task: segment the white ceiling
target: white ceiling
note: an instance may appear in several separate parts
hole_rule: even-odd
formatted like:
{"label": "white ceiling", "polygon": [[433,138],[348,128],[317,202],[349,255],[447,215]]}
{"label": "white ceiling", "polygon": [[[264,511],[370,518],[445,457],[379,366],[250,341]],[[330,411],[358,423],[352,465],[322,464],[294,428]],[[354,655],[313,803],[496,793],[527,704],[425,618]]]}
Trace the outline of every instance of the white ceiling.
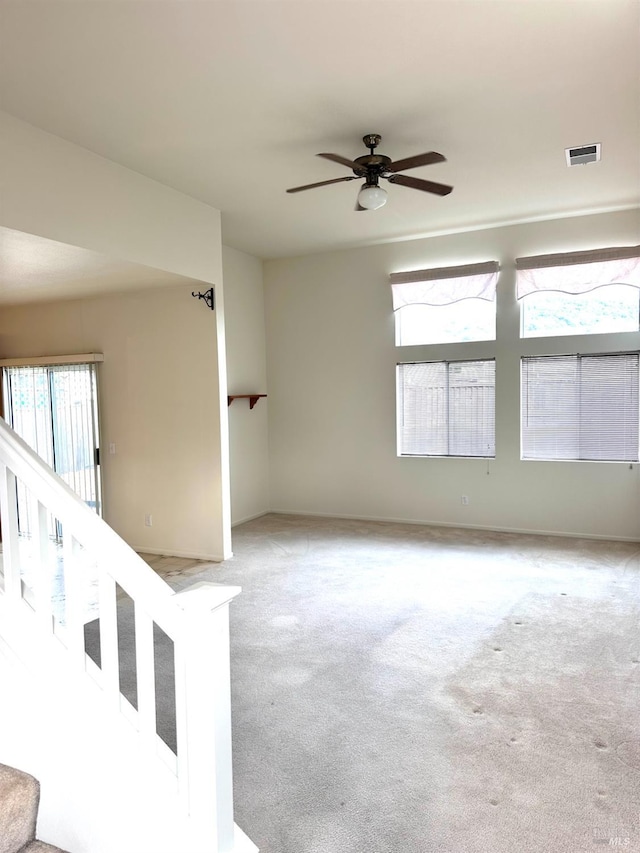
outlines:
{"label": "white ceiling", "polygon": [[[0,97],[2,108],[26,121],[221,209],[224,243],[261,257],[278,257],[499,224],[630,207],[640,202],[640,4],[635,0],[261,0],[126,0],[1,0],[0,5]],[[389,203],[381,210],[355,213],[356,181],[289,196],[285,188],[350,174],[346,168],[313,156],[323,150],[352,158],[366,153],[360,137],[372,131],[383,135],[381,151],[395,159],[433,149],[445,155],[448,162],[411,171],[412,175],[455,185],[454,193],[444,198],[389,185]],[[568,169],[565,147],[602,142],[601,163]]]}
{"label": "white ceiling", "polygon": [[119,292],[187,283],[196,291],[206,290],[210,285],[188,278],[142,265],[107,257],[99,253],[6,228],[0,226],[0,303],[18,303],[55,298],[64,299],[83,297],[111,292]]}

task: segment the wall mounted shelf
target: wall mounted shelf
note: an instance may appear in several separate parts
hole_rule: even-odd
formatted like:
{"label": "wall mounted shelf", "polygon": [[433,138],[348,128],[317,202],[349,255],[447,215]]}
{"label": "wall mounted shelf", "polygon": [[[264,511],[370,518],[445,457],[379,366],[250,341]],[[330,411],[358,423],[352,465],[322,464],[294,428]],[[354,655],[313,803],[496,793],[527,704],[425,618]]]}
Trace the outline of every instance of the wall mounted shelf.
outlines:
{"label": "wall mounted shelf", "polygon": [[236,394],[228,396],[228,407],[236,399],[249,399],[250,403],[250,409],[253,409],[257,402],[261,398],[265,398],[268,396],[265,394]]}

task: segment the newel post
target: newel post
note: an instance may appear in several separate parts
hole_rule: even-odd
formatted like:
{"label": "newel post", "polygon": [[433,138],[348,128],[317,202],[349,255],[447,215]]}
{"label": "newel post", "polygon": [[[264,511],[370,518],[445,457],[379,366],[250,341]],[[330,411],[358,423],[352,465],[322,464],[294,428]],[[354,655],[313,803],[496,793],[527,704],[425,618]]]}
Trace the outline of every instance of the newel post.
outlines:
{"label": "newel post", "polygon": [[176,684],[176,719],[179,785],[197,832],[217,843],[214,850],[224,853],[234,850],[234,826],[232,770],[229,621],[229,603],[241,591],[240,587],[219,585],[203,582],[175,595],[175,601],[185,613],[184,633],[181,639],[175,638]]}

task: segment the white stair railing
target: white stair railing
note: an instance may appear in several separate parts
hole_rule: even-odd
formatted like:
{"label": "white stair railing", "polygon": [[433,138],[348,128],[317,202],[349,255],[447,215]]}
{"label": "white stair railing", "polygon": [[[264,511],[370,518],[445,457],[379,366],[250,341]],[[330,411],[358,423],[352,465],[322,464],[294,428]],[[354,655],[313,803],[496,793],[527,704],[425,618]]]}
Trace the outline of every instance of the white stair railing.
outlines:
{"label": "white stair railing", "polygon": [[[0,508],[2,527],[2,583],[0,587],[0,639],[27,665],[60,658],[91,690],[99,690],[115,718],[125,716],[137,734],[142,749],[175,784],[176,808],[188,825],[187,836],[198,853],[235,853],[258,850],[234,824],[232,788],[228,605],[241,588],[202,583],[177,594],[43,462],[0,417]],[[175,678],[175,752],[160,737],[157,726],[154,623],[173,641]],[[121,590],[133,601],[135,631],[136,707],[121,693],[118,636],[118,602],[123,598]],[[26,490],[30,503],[29,537],[20,534],[16,495],[18,484]],[[99,664],[86,653],[85,625],[99,619]],[[51,515],[59,522],[62,532],[62,549],[49,538]],[[47,648],[55,649],[54,659],[48,655]]]}

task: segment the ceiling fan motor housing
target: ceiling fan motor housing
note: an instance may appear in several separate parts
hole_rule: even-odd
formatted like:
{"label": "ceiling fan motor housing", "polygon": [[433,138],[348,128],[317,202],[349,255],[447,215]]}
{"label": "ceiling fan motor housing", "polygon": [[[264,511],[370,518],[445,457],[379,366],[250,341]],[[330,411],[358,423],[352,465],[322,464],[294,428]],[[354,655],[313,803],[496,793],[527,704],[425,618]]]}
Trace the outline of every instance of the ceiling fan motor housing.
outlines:
{"label": "ceiling fan motor housing", "polygon": [[392,161],[390,157],[382,155],[370,154],[356,158],[353,162],[358,165],[353,170],[357,177],[364,177],[371,181],[376,181],[379,177],[387,172],[388,168]]}

